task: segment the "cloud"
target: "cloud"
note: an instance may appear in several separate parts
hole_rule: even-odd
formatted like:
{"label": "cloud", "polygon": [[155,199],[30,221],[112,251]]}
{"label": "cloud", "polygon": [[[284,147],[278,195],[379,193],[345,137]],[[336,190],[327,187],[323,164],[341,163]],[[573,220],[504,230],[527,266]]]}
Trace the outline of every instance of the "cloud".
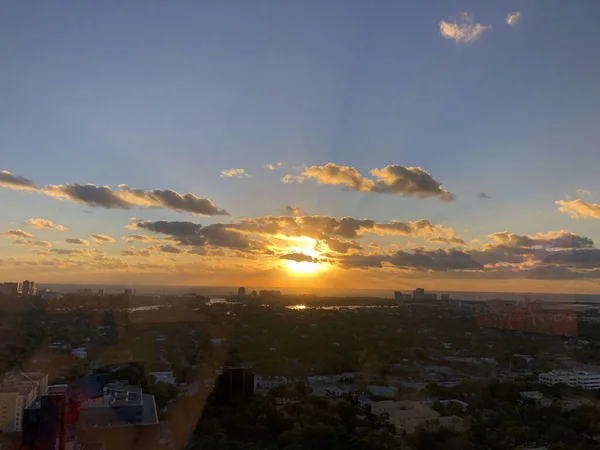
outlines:
{"label": "cloud", "polygon": [[242,178],[250,176],[245,172],[245,170],[241,168],[231,168],[233,169],[229,169],[223,170],[221,171],[220,175],[222,178],[231,177],[237,176],[238,178]]}
{"label": "cloud", "polygon": [[281,162],[277,162],[275,165],[271,164],[266,164],[264,167],[271,171],[277,170],[277,169],[282,167],[283,165],[283,163]]}
{"label": "cloud", "polygon": [[99,253],[95,250],[85,249],[80,248],[70,249],[59,248],[61,249],[50,249],[50,252],[55,253],[61,255],[67,255],[71,256],[86,255],[98,254]]}
{"label": "cloud", "polygon": [[293,215],[300,215],[301,213],[299,206],[286,206],[285,209],[286,214]]}
{"label": "cloud", "polygon": [[18,245],[30,246],[43,247],[51,247],[51,243],[50,242],[42,241],[26,240],[22,239],[18,239],[13,241],[13,244]]}
{"label": "cloud", "polygon": [[281,178],[282,182],[287,184],[298,183],[302,183],[305,179],[305,177],[301,175],[297,175],[287,174],[285,176]]}
{"label": "cloud", "polygon": [[180,212],[188,212],[194,214],[210,216],[217,215],[230,215],[227,211],[217,208],[211,200],[204,198],[200,198],[191,193],[181,194],[172,190],[144,190],[131,188],[124,184],[120,185],[118,192],[107,186],[98,186],[91,184],[84,185],[78,184],[49,185],[42,188],[37,186],[31,181],[22,177],[16,177],[3,170],[0,174],[0,186],[12,189],[22,189],[33,190],[48,196],[94,207],[100,207],[108,209],[130,209],[134,206],[171,209]]}
{"label": "cloud", "polygon": [[120,185],[120,195],[127,200],[136,205],[150,207],[160,207],[174,210],[180,212],[188,212],[194,214],[209,216],[220,215],[230,215],[227,211],[217,208],[211,200],[204,198],[200,198],[190,193],[182,195],[175,191],[171,190],[157,190],[148,191],[130,188],[125,185]]}
{"label": "cloud", "polygon": [[107,243],[113,243],[117,240],[107,235],[96,234],[92,234],[91,236],[94,241],[96,245],[101,245]]}
{"label": "cloud", "polygon": [[484,192],[480,192],[478,195],[478,198],[483,199],[489,199],[491,198],[488,194]]}
{"label": "cloud", "polygon": [[509,25],[515,25],[519,22],[521,15],[522,14],[518,11],[511,13],[509,13],[506,18],[506,23]]}
{"label": "cloud", "polygon": [[505,232],[498,232],[487,236],[491,239],[498,245],[506,247],[517,248],[529,248],[533,247],[556,248],[590,248],[594,246],[593,240],[564,230],[545,233],[538,233],[535,235],[521,235]]}
{"label": "cloud", "polygon": [[184,252],[185,251],[173,245],[162,245],[158,247],[158,250],[165,253],[179,254]]}
{"label": "cloud", "polygon": [[75,238],[66,238],[65,241],[70,244],[80,245],[89,246],[89,241],[83,239]]}
{"label": "cloud", "polygon": [[381,169],[374,169],[369,172],[377,179],[375,180],[365,178],[355,168],[347,166],[339,166],[330,162],[323,166],[314,166],[308,167],[299,175],[293,175],[289,174],[282,178],[284,183],[301,182],[308,178],[315,178],[319,184],[340,185],[347,189],[362,192],[369,192],[407,196],[412,196],[420,198],[424,198],[437,196],[446,201],[454,200],[454,195],[443,189],[440,183],[424,170],[418,167],[405,167],[398,165],[389,165]]}
{"label": "cloud", "polygon": [[300,253],[288,253],[290,254],[285,254],[280,256],[279,258],[283,260],[287,260],[299,262],[317,262],[318,260],[308,255],[307,255]]}
{"label": "cloud", "polygon": [[14,176],[9,172],[5,170],[0,171],[0,186],[5,187],[10,189],[21,190],[26,190],[32,191],[40,189],[32,181],[24,177],[20,176]]}
{"label": "cloud", "polygon": [[577,189],[576,191],[579,196],[582,197],[587,196],[591,196],[591,192],[589,190],[585,189]]}
{"label": "cloud", "polygon": [[436,249],[432,250],[419,248],[413,252],[399,251],[389,253],[385,253],[365,255],[353,255],[345,257],[341,257],[338,261],[342,268],[360,268],[364,269],[373,268],[382,268],[384,263],[402,269],[409,270],[450,271],[481,269],[482,265],[474,260],[470,254],[456,249]]}
{"label": "cloud", "polygon": [[459,15],[459,18],[450,18],[447,20],[441,20],[439,26],[440,34],[447,39],[452,39],[459,43],[473,43],[477,41],[485,30],[491,30],[491,26],[487,26],[475,23],[468,13],[464,12]]}
{"label": "cloud", "polygon": [[553,252],[547,256],[544,260],[545,263],[560,265],[566,265],[579,268],[600,268],[600,249],[577,249],[579,250],[567,251],[559,251]]}
{"label": "cloud", "polygon": [[12,237],[28,238],[32,238],[34,236],[33,235],[22,230],[11,230],[13,229],[0,233],[0,235],[2,235]]}
{"label": "cloud", "polygon": [[132,224],[137,228],[168,235],[178,242],[182,245],[197,246],[203,246],[208,245],[218,247],[225,247],[235,249],[257,249],[260,245],[259,243],[251,242],[247,235],[236,230],[228,224],[214,224],[203,227],[202,225],[190,222],[174,221],[175,222],[161,221],[154,222],[148,221],[139,221]]}
{"label": "cloud", "polygon": [[131,256],[144,257],[148,257],[152,256],[152,251],[148,248],[138,250],[133,247],[129,247],[121,252],[121,256]]}
{"label": "cloud", "polygon": [[141,242],[162,242],[165,240],[151,236],[136,234],[132,234],[134,235],[130,235],[123,238],[126,242],[134,242],[136,241]]}
{"label": "cloud", "polygon": [[575,200],[559,200],[555,202],[559,206],[558,211],[567,214],[574,219],[600,219],[600,204],[589,203],[581,199]]}
{"label": "cloud", "polygon": [[38,229],[55,229],[59,231],[65,231],[69,229],[61,225],[55,225],[52,221],[39,218],[31,218],[24,222],[25,225],[31,226]]}

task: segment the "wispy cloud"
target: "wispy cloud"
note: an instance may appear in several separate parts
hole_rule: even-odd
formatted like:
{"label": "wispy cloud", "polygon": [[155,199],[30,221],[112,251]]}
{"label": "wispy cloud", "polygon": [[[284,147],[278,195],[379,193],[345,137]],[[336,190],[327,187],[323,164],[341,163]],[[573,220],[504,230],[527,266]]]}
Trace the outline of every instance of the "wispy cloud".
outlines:
{"label": "wispy cloud", "polygon": [[591,192],[589,190],[585,189],[577,189],[576,191],[579,196],[582,197],[587,196],[591,196]]}
{"label": "wispy cloud", "polygon": [[509,25],[515,25],[519,22],[521,15],[522,14],[518,11],[510,13],[509,13],[506,18],[506,23]]}
{"label": "wispy cloud", "polygon": [[0,235],[11,237],[27,238],[31,238],[34,236],[33,235],[22,230],[16,230],[13,229],[0,233]]}
{"label": "wispy cloud", "polygon": [[451,17],[446,20],[441,20],[439,26],[440,34],[447,39],[452,39],[459,43],[475,43],[485,31],[491,29],[491,26],[475,23],[468,13],[463,12],[456,18]]}
{"label": "wispy cloud", "polygon": [[18,239],[13,241],[13,244],[18,245],[30,246],[41,247],[51,247],[51,243],[46,241],[32,240]]}
{"label": "wispy cloud", "polygon": [[89,241],[83,239],[75,238],[66,238],[65,241],[70,244],[79,245],[89,246]]}
{"label": "wispy cloud", "polygon": [[600,204],[589,203],[581,199],[576,200],[559,200],[555,202],[559,206],[558,210],[563,213],[567,214],[574,219],[600,219]]}
{"label": "wispy cloud", "polygon": [[65,231],[69,229],[61,225],[55,225],[52,221],[39,218],[31,218],[24,222],[24,224],[38,229],[55,229],[59,231]]}
{"label": "wispy cloud", "polygon": [[91,236],[96,245],[101,245],[107,243],[113,243],[117,240],[107,235],[96,234],[92,234]]}
{"label": "wispy cloud", "polygon": [[234,177],[242,178],[247,177],[249,176],[244,169],[240,168],[232,168],[230,169],[222,170],[220,174],[221,178]]}
{"label": "wispy cloud", "polygon": [[281,162],[277,162],[275,165],[271,164],[266,164],[265,167],[266,168],[271,171],[277,170],[278,168],[282,167],[283,163]]}
{"label": "wispy cloud", "polygon": [[478,195],[478,198],[483,199],[489,199],[491,198],[488,194],[484,192],[480,192]]}

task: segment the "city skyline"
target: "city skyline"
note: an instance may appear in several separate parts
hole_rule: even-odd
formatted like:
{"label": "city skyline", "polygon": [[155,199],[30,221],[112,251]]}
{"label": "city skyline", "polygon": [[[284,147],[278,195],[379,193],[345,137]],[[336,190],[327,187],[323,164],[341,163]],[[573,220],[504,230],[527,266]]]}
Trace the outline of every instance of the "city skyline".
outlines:
{"label": "city skyline", "polygon": [[67,10],[44,4],[32,9],[17,3],[6,5],[0,20],[0,50],[9,69],[0,74],[0,91],[5,100],[0,110],[0,265],[4,281],[68,284],[188,285],[411,290],[418,285],[433,291],[600,293],[600,192],[597,114],[600,92],[594,76],[600,68],[594,3],[572,8],[562,2],[481,4],[476,2],[413,4],[384,3],[378,9],[362,1],[346,3],[281,5],[276,3],[178,6],[136,2],[119,6],[119,15],[103,5],[73,5]]}

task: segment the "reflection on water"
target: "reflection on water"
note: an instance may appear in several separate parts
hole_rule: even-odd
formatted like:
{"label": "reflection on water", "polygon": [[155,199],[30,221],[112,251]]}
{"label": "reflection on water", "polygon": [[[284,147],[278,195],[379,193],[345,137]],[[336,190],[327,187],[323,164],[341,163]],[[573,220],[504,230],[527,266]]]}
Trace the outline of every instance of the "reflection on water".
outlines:
{"label": "reflection on water", "polygon": [[144,306],[129,308],[126,310],[129,312],[146,311],[155,310],[161,308],[168,308],[171,306],[169,305],[152,305],[150,306]]}
{"label": "reflection on water", "polygon": [[389,306],[383,305],[355,305],[333,306],[307,306],[303,304],[296,305],[288,306],[285,308],[299,311],[304,310],[308,308],[312,309],[329,310],[340,310],[345,309],[350,310],[359,309],[382,308],[393,308],[397,306],[393,305]]}

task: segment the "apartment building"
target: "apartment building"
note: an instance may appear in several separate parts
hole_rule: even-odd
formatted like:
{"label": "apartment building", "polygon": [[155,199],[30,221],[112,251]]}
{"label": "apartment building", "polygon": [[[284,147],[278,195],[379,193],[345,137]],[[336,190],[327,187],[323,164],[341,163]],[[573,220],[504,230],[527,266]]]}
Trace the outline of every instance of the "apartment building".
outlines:
{"label": "apartment building", "polygon": [[48,375],[40,373],[8,373],[0,381],[0,431],[5,432],[21,432],[23,427],[23,410],[39,395],[43,394],[48,389]]}

